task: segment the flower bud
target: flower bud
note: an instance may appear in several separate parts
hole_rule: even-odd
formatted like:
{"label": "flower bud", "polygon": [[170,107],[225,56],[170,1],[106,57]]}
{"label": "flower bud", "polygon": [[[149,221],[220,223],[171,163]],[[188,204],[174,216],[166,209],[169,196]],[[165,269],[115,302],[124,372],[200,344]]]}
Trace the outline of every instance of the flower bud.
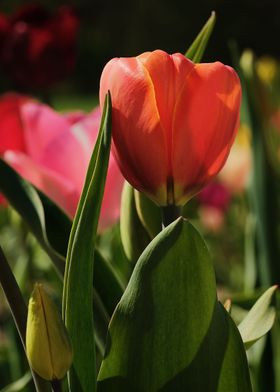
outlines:
{"label": "flower bud", "polygon": [[29,301],[26,334],[26,351],[27,357],[31,366],[38,375],[47,380],[62,379],[70,367],[72,362],[73,357],[71,345],[68,336],[67,332],[60,315],[55,305],[44,289],[41,284],[35,284],[33,292]]}

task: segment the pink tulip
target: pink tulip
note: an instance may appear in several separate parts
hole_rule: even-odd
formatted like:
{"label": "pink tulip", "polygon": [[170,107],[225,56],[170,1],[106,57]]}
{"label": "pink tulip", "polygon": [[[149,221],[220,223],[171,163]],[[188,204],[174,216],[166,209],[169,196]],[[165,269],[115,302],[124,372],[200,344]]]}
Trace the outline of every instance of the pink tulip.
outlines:
{"label": "pink tulip", "polygon": [[[79,199],[82,190],[86,172],[92,151],[97,137],[101,115],[99,107],[89,114],[75,113],[64,115],[59,114],[44,104],[28,101],[17,106],[17,110],[10,111],[11,118],[21,118],[10,131],[9,135],[13,141],[21,140],[21,144],[15,145],[21,148],[12,147],[3,149],[2,144],[7,147],[5,138],[0,141],[0,149],[5,160],[20,174],[41,190],[63,209],[70,217],[74,216]],[[119,218],[120,196],[123,183],[123,179],[112,155],[110,159],[107,179],[101,213],[99,228],[101,230],[115,222]],[[5,99],[0,102],[0,114],[2,103]],[[2,120],[0,116],[0,126]]]}

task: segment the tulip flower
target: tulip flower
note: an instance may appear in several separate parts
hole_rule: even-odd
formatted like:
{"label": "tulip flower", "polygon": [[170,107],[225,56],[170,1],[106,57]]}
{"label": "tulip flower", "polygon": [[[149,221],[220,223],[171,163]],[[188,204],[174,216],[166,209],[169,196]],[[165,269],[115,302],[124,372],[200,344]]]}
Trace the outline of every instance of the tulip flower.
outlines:
{"label": "tulip flower", "polygon": [[72,8],[67,6],[62,6],[52,15],[42,6],[35,4],[26,4],[18,8],[14,15],[7,17],[3,14],[0,14],[0,63],[10,76],[14,80],[23,87],[31,89],[48,87],[49,85],[62,79],[73,70],[76,59],[75,47],[78,25],[78,20],[77,16]]}
{"label": "tulip flower", "polygon": [[29,301],[27,322],[26,335],[26,351],[27,357],[32,368],[44,379],[49,380],[62,379],[72,364],[73,356],[71,345],[68,336],[67,331],[64,325],[61,317],[54,303],[41,284],[36,284],[33,292]]}
{"label": "tulip flower", "polygon": [[221,183],[217,182],[212,182],[204,188],[197,196],[199,203],[199,211],[200,219],[204,227],[208,230],[212,232],[218,232],[223,227],[224,221],[224,217],[228,208],[230,204],[231,199],[231,195],[227,187]]}
{"label": "tulip flower", "polygon": [[[70,217],[74,216],[82,189],[87,169],[97,136],[101,115],[99,107],[88,114],[78,112],[65,115],[59,114],[46,105],[29,100],[25,100],[21,97],[14,94],[4,96],[0,101],[0,154],[16,171],[42,191],[62,208]],[[100,216],[99,231],[104,229],[115,222],[119,218],[120,201],[123,179],[112,154],[109,161],[108,173]]]}
{"label": "tulip flower", "polygon": [[222,168],[226,160],[233,142],[239,122],[239,113],[241,94],[239,78],[232,68],[219,62],[213,63],[195,64],[179,53],[171,55],[159,50],[131,58],[114,58],[106,65],[101,76],[100,89],[100,99],[101,105],[107,90],[111,92],[113,112],[112,111],[114,153],[123,175],[132,186],[145,193],[159,205],[183,205],[209,182]]}

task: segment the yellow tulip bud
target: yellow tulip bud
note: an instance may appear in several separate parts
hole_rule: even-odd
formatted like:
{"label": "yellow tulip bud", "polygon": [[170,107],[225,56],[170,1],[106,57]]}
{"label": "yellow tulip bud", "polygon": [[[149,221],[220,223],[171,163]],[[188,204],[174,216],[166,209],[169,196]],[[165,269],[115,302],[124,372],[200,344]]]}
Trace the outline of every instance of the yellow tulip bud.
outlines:
{"label": "yellow tulip bud", "polygon": [[41,284],[35,284],[33,292],[29,301],[26,334],[26,349],[27,357],[31,366],[38,375],[47,380],[62,379],[70,367],[72,362],[73,356],[71,345],[68,336],[67,332],[60,315],[55,305],[44,289]]}

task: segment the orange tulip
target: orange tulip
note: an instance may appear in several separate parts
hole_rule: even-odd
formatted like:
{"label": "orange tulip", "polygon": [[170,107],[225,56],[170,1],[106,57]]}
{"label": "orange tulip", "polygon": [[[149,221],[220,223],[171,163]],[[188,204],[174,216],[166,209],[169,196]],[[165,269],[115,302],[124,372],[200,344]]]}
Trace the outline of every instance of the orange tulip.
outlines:
{"label": "orange tulip", "polygon": [[233,142],[239,122],[239,114],[241,90],[239,78],[233,69],[219,62],[199,64],[195,64],[179,53],[171,55],[159,50],[131,58],[114,58],[104,67],[100,84],[100,101],[102,105],[106,92],[111,90],[113,113],[112,111],[114,153],[123,174],[133,187],[145,193],[158,204],[162,206],[173,204],[183,205],[219,172],[226,160]]}

